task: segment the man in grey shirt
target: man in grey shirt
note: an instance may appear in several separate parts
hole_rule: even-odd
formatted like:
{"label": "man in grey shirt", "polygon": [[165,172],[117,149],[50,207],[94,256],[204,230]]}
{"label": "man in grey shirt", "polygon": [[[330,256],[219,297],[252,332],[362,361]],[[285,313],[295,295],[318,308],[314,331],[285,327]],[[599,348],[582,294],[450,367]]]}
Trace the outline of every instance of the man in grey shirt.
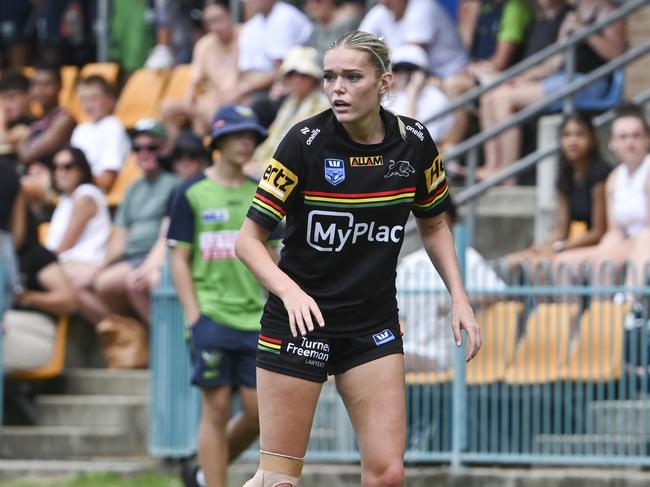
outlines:
{"label": "man in grey shirt", "polygon": [[[167,212],[170,199],[179,182],[177,175],[162,170],[160,162],[160,152],[166,140],[165,130],[160,123],[152,119],[141,119],[132,131],[132,147],[143,175],[129,186],[117,210],[105,261],[95,275],[93,282],[88,284],[93,292],[79,294],[81,314],[94,325],[112,313],[129,316],[135,313],[146,322],[147,314],[142,315],[130,298],[134,282],[145,281],[151,267],[159,265],[160,257],[151,252],[161,232],[161,225]],[[141,286],[145,288],[145,282],[140,282]]]}

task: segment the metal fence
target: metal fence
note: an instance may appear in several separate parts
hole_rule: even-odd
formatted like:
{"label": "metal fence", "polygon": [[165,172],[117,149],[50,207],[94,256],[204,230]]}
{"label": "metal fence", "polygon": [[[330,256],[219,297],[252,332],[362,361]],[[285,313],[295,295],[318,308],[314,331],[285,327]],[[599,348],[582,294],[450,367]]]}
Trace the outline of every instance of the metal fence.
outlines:
{"label": "metal fence", "polygon": [[[462,350],[455,347],[449,326],[449,299],[443,284],[428,263],[416,255],[403,260],[398,271],[398,295],[401,321],[404,331],[407,390],[407,462],[538,464],[649,464],[650,425],[648,308],[650,288],[645,280],[630,288],[600,279],[596,285],[589,278],[598,275],[594,272],[572,276],[566,269],[544,268],[512,275],[494,270],[473,250],[463,246],[463,232],[456,232],[466,284],[485,337],[480,355],[466,367]],[[164,286],[154,297],[152,428],[152,454],[175,451],[159,449],[157,432],[167,429],[182,437],[183,452],[188,455],[194,448],[196,397],[188,393],[187,353],[182,338],[182,325],[173,289]],[[320,399],[307,457],[327,461],[357,461],[359,457],[352,428],[332,382],[327,382]],[[176,330],[172,341],[162,327]],[[256,457],[255,447],[246,454]]]}

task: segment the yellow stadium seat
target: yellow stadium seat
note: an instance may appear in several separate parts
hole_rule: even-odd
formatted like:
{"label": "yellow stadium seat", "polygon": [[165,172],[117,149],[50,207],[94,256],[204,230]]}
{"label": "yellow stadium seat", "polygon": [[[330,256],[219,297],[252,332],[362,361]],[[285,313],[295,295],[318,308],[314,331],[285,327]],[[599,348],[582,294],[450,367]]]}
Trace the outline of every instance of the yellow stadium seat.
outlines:
{"label": "yellow stadium seat", "polygon": [[523,384],[542,383],[554,381],[560,379],[560,371],[567,361],[570,336],[577,317],[578,305],[574,303],[540,303],[532,312],[527,320],[525,334],[516,348],[512,363],[505,373],[505,381],[514,384]]}
{"label": "yellow stadium seat", "polygon": [[122,168],[121,168],[111,189],[107,195],[107,202],[109,206],[114,207],[118,206],[122,200],[127,187],[135,180],[142,176],[142,171],[138,164],[134,153],[130,153]]}
{"label": "yellow stadium seat", "polygon": [[39,244],[44,245],[47,239],[48,234],[49,230],[50,224],[49,222],[43,222],[38,225],[38,234]]}
{"label": "yellow stadium seat", "polygon": [[438,384],[452,381],[454,377],[453,368],[445,371],[428,371],[408,372],[406,375],[406,384]]}
{"label": "yellow stadium seat", "polygon": [[72,112],[70,109],[75,95],[75,85],[79,71],[77,66],[70,65],[61,67],[60,72],[61,74],[62,88],[59,94],[59,104],[65,108]]}
{"label": "yellow stadium seat", "polygon": [[79,74],[80,78],[85,78],[94,75],[98,75],[105,79],[110,84],[114,86],[117,85],[118,79],[120,72],[120,67],[118,63],[110,62],[101,62],[99,63],[89,63],[83,66]]}
{"label": "yellow stadium seat", "polygon": [[127,128],[131,128],[139,119],[147,117],[155,117],[158,112],[158,108],[169,74],[168,72],[145,69],[141,69],[134,72],[127,81],[121,93],[116,105],[114,114],[118,117]]}
{"label": "yellow stadium seat", "polygon": [[58,318],[54,348],[52,357],[48,363],[36,369],[13,372],[8,377],[15,380],[44,380],[54,378],[58,376],[63,372],[65,366],[67,335],[69,320],[68,316],[62,316]]}
{"label": "yellow stadium seat", "polygon": [[562,368],[561,377],[568,380],[581,381],[593,381],[617,379],[621,377],[623,360],[624,316],[631,311],[631,304],[619,304],[608,301],[593,301],[590,306],[581,317],[578,339],[575,349],[571,352],[568,363]]}
{"label": "yellow stadium seat", "polygon": [[466,380],[469,385],[490,383],[503,380],[507,366],[512,362],[516,343],[518,318],[524,307],[522,303],[513,301],[505,301],[491,304],[481,311],[477,312],[476,319],[482,330],[483,345],[477,356],[467,365]]}
{"label": "yellow stadium seat", "polygon": [[176,65],[169,76],[169,80],[162,96],[163,101],[164,99],[180,100],[184,99],[189,89],[192,72],[191,65],[187,64],[180,65]]}

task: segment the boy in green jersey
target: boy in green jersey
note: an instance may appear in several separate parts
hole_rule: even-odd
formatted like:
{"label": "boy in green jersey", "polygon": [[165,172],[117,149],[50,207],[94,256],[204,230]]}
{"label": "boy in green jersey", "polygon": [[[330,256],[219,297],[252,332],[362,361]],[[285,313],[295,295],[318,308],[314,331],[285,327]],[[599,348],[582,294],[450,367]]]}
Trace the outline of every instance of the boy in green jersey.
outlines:
{"label": "boy in green jersey", "polygon": [[[219,149],[219,156],[205,172],[181,186],[174,197],[168,234],[172,271],[179,298],[188,320],[193,370],[192,383],[201,388],[202,412],[198,438],[198,458],[202,472],[193,471],[188,479],[184,479],[187,485],[225,486],[227,465],[257,437],[259,431],[256,392],[255,363],[260,320],[265,301],[264,290],[235,255],[234,244],[257,186],[256,182],[246,178],[242,171],[243,165],[250,160],[256,147],[266,135],[266,131],[258,122],[251,108],[227,104],[216,114],[212,127],[212,149]],[[231,418],[231,396],[235,388],[239,390],[243,411]]]}

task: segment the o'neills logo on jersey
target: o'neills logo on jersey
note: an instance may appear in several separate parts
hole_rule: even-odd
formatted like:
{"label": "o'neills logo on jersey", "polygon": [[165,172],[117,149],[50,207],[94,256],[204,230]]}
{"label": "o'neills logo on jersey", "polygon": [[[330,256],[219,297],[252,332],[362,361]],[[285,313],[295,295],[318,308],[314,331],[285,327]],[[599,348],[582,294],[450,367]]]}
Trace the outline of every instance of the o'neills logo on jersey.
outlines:
{"label": "o'neills logo on jersey", "polygon": [[350,167],[368,167],[383,166],[384,162],[383,161],[383,156],[355,156],[350,158]]}
{"label": "o'neills logo on jersey", "polygon": [[270,193],[278,199],[284,202],[291,193],[297,184],[298,178],[294,173],[277,160],[271,159],[259,183],[259,187]]}
{"label": "o'neills logo on jersey", "polygon": [[368,242],[399,244],[403,235],[404,227],[400,225],[393,226],[377,225],[375,221],[367,222],[356,222],[353,214],[349,212],[341,212],[314,210],[308,214],[307,231],[307,242],[310,247],[323,252],[339,252],[347,245],[353,245],[361,241]]}
{"label": "o'neills logo on jersey", "polygon": [[419,123],[415,125],[419,125],[419,130],[409,125],[406,125],[406,130],[407,130],[414,134],[420,141],[424,141],[424,133],[422,129],[423,128]]}
{"label": "o'neills logo on jersey", "polygon": [[302,337],[299,344],[288,342],[286,346],[286,353],[290,353],[305,358],[305,364],[321,367],[325,366],[329,358],[330,348],[328,343],[321,341],[310,339],[306,337]]}

